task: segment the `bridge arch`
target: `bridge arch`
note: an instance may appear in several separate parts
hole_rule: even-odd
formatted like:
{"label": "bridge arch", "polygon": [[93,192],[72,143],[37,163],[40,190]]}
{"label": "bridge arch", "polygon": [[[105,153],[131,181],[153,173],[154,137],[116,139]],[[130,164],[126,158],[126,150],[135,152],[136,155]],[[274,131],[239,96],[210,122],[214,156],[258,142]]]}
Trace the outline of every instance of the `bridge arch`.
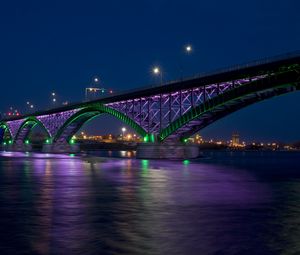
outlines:
{"label": "bridge arch", "polygon": [[4,140],[6,135],[7,133],[10,138],[9,140],[12,141],[12,137],[13,137],[10,129],[6,122],[0,122],[0,130],[1,128],[0,137],[0,143],[5,142]]}
{"label": "bridge arch", "polygon": [[35,117],[33,116],[26,118],[18,130],[16,135],[14,139],[14,143],[24,143],[28,137],[33,128],[37,125],[41,127],[45,132],[47,135],[47,139],[51,138],[51,136],[49,132],[42,122]]}
{"label": "bridge arch", "polygon": [[106,106],[101,104],[96,104],[82,109],[70,117],[59,129],[56,134],[53,138],[53,143],[60,142],[71,142],[72,138],[81,127],[96,117],[103,114],[108,114],[113,116],[120,120],[132,128],[140,135],[144,137],[147,135],[147,132],[135,122],[124,114]]}
{"label": "bridge arch", "polygon": [[298,90],[300,89],[300,82],[283,83],[282,80],[288,80],[286,76],[298,76],[297,71],[292,74],[289,72],[283,72],[282,74],[275,77],[260,80],[248,83],[244,85],[227,91],[209,100],[190,110],[185,114],[173,122],[159,134],[159,141],[180,140],[182,141],[196,133],[213,122],[254,103],[283,94]]}

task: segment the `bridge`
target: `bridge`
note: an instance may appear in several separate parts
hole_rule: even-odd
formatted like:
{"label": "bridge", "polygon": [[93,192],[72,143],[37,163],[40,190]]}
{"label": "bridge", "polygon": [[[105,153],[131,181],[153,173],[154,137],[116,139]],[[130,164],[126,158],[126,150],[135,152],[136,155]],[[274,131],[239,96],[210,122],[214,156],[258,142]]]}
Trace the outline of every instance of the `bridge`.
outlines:
{"label": "bridge", "polygon": [[182,80],[170,82],[160,86],[142,88],[91,101],[78,103],[62,107],[21,116],[3,119],[0,123],[0,141],[4,150],[30,150],[30,143],[28,137],[32,129],[37,125],[44,129],[48,137],[44,142],[44,151],[51,152],[60,152],[75,151],[79,149],[73,137],[82,126],[96,117],[103,114],[111,115],[128,125],[145,139],[139,153],[140,157],[145,157],[155,153],[154,157],[174,157],[174,152],[179,157],[184,157],[197,155],[182,144],[186,139],[212,123],[240,109],[260,101],[295,91],[300,89],[300,54],[298,52],[276,57],[271,59],[259,61]]}

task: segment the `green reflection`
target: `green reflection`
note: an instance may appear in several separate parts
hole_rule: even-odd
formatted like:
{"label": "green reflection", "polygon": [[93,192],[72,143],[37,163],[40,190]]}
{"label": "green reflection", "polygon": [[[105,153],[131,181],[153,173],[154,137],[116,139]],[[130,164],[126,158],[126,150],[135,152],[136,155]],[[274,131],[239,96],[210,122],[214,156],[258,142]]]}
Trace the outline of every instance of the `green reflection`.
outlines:
{"label": "green reflection", "polygon": [[141,166],[142,164],[141,168],[142,166],[142,172],[143,174],[148,173],[149,169],[149,160],[141,160]]}
{"label": "green reflection", "polygon": [[183,161],[184,166],[185,165],[189,165],[190,164],[190,160],[187,160],[187,159]]}

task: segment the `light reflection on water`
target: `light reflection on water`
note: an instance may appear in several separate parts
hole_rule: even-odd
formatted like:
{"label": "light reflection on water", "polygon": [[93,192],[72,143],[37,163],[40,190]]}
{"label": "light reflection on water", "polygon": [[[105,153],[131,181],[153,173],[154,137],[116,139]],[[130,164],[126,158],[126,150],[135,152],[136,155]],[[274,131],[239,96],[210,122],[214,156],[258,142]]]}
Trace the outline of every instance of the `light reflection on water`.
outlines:
{"label": "light reflection on water", "polygon": [[[299,217],[300,209],[299,154],[266,153],[263,155],[255,153],[210,153],[204,159],[187,161],[137,160],[132,158],[132,152],[121,152],[126,158],[101,158],[94,155],[64,155],[29,153],[13,153],[5,152],[0,154],[0,223],[2,231],[0,233],[0,254],[173,254],[289,254],[300,252],[298,241],[300,236]],[[110,156],[116,156],[113,151]]]}

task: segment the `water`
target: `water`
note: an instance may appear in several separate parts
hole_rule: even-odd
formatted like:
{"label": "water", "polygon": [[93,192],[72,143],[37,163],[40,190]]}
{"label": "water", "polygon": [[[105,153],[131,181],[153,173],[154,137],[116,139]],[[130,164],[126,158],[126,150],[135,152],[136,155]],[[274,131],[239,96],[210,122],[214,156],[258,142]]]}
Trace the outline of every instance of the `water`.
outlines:
{"label": "water", "polygon": [[[28,154],[4,152],[0,154],[0,254],[218,254],[300,254],[300,153],[282,152],[219,152],[207,153],[205,158],[195,161],[179,161],[137,160],[130,158],[103,158],[89,156]],[[121,156],[132,156],[133,152],[121,152]],[[114,152],[104,154],[113,156]]]}

